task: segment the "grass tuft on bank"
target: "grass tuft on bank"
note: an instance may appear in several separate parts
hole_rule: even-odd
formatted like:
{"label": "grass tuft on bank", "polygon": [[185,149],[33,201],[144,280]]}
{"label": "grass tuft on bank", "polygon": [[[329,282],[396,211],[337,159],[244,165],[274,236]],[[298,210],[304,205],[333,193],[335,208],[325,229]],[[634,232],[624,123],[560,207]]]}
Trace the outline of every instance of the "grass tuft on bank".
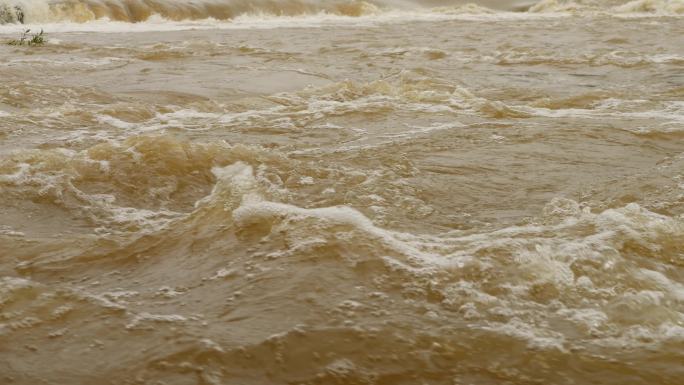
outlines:
{"label": "grass tuft on bank", "polygon": [[22,34],[22,36],[18,39],[8,41],[7,44],[13,46],[43,46],[47,41],[47,37],[42,28],[39,33],[31,33],[31,29],[26,29]]}

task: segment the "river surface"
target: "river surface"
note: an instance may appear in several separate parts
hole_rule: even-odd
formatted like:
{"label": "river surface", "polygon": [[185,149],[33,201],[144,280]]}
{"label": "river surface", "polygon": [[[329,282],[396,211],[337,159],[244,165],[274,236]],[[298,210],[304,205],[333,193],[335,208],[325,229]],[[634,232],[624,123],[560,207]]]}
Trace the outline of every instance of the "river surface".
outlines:
{"label": "river surface", "polygon": [[[681,385],[684,377],[684,3],[680,1],[483,2],[478,5],[443,2],[392,2],[200,0],[24,1],[0,0],[0,245],[0,383],[10,385],[256,385],[279,384],[451,385],[542,384]],[[45,46],[9,46],[25,28],[48,34]]]}

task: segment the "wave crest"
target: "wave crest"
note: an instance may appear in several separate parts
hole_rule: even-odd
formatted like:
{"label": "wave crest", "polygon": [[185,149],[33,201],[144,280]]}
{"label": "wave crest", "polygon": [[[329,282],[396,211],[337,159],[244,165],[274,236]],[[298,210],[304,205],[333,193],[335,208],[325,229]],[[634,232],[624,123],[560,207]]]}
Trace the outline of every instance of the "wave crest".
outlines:
{"label": "wave crest", "polygon": [[264,14],[282,16],[291,16],[322,13],[354,17],[375,13],[380,9],[375,5],[361,0],[336,0],[320,2],[305,0],[282,0],[278,1],[260,0],[233,0],[229,1],[211,0],[186,1],[168,0],[113,0],[109,1],[87,0],[65,0],[52,2],[35,0],[4,0],[0,5],[0,24],[9,23],[70,22],[85,22],[100,19],[128,22],[143,22],[155,15],[165,19],[177,21],[209,19],[228,20],[244,14]]}
{"label": "wave crest", "polygon": [[642,14],[646,13],[657,14],[680,14],[684,13],[684,1],[678,0],[635,0],[627,2],[616,1],[574,0],[543,0],[529,8],[529,12],[538,13],[554,13],[558,12],[587,13],[626,14]]}

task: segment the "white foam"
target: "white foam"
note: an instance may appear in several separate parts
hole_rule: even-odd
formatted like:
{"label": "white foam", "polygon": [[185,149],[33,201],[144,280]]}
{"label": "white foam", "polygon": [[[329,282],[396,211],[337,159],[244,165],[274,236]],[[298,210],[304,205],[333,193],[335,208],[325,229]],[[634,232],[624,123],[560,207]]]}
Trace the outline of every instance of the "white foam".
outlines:
{"label": "white foam", "polygon": [[623,13],[652,13],[668,15],[677,14],[684,14],[684,1],[680,0],[635,0],[619,6],[611,8],[616,12]]}
{"label": "white foam", "polygon": [[[571,108],[561,109],[552,109],[540,107],[534,107],[522,105],[513,107],[518,110],[533,115],[551,118],[569,118],[602,119],[610,118],[622,120],[629,119],[633,121],[640,120],[649,125],[636,128],[632,125],[625,125],[624,129],[643,134],[655,132],[679,132],[684,130],[684,102],[678,101],[663,101],[651,106],[649,101],[641,100],[622,100],[612,98],[597,102],[594,109]],[[642,109],[642,111],[634,111],[634,109]]]}
{"label": "white foam", "polygon": [[152,314],[144,312],[134,316],[131,320],[125,327],[128,329],[132,329],[138,327],[141,323],[145,322],[164,323],[177,323],[184,322],[188,320],[185,316],[174,314]]}
{"label": "white foam", "polygon": [[14,230],[12,227],[5,225],[0,225],[0,235],[10,236],[17,237],[24,237],[25,233],[18,231]]}
{"label": "white foam", "polygon": [[642,17],[663,16],[675,16],[684,14],[684,1],[680,0],[636,0],[617,5],[610,2],[604,2],[600,0],[593,1],[555,0],[542,0],[530,7],[529,12],[544,13],[557,13],[592,14],[614,16]]}
{"label": "white foam", "polygon": [[[684,233],[684,225],[680,220],[651,212],[635,204],[594,213],[567,199],[555,199],[544,211],[544,225],[513,226],[497,230],[466,234],[456,232],[435,236],[399,232],[380,228],[371,219],[352,207],[342,206],[307,208],[266,200],[261,194],[250,167],[244,164],[236,164],[215,171],[222,185],[244,194],[241,199],[231,194],[233,224],[239,228],[268,223],[272,234],[286,234],[290,248],[273,253],[272,257],[287,258],[310,254],[330,243],[370,244],[380,258],[393,268],[416,273],[428,273],[443,269],[455,271],[466,268],[495,269],[501,273],[499,286],[508,293],[497,297],[488,295],[480,289],[481,282],[462,282],[444,290],[444,306],[454,307],[472,320],[482,319],[482,307],[507,318],[508,322],[488,324],[483,328],[527,341],[531,348],[564,350],[566,342],[563,334],[532,322],[529,317],[539,317],[538,304],[529,298],[534,285],[557,288],[558,301],[554,305],[556,314],[577,325],[586,333],[601,336],[608,323],[619,321],[627,309],[630,314],[645,314],[655,326],[647,329],[648,334],[672,319],[671,313],[649,315],[647,309],[681,305],[684,301],[684,287],[660,271],[632,268],[625,245],[637,245],[644,250],[650,250],[657,259],[664,242],[676,242]],[[576,277],[572,266],[579,261],[591,261],[590,265],[601,264],[603,273],[616,277],[625,287],[615,287],[583,275]],[[575,308],[573,293],[590,298],[594,296],[610,299],[608,310],[603,309],[605,301],[584,301],[581,308]],[[623,334],[619,339],[634,344],[640,343]],[[605,335],[600,343],[609,344],[611,336]],[[484,250],[497,250],[497,256],[489,256]],[[671,338],[679,338],[676,330]]]}
{"label": "white foam", "polygon": [[18,66],[35,65],[54,66],[77,67],[79,66],[91,68],[106,66],[114,64],[124,64],[128,60],[114,57],[105,57],[101,58],[83,58],[64,60],[53,58],[28,58],[12,59],[1,64],[7,67]]}
{"label": "white foam", "polygon": [[228,21],[212,19],[177,21],[168,20],[156,15],[152,16],[144,22],[136,23],[123,22],[106,19],[100,19],[81,23],[67,22],[52,22],[48,21],[31,23],[19,26],[11,24],[0,25],[0,34],[10,34],[15,35],[25,28],[36,30],[44,29],[48,34],[71,32],[128,33],[160,32],[194,30],[212,30],[300,28],[317,28],[332,26],[366,27],[387,24],[411,22],[460,20],[471,21],[544,19],[566,17],[568,15],[548,13],[541,14],[513,12],[475,13],[443,13],[426,10],[415,10],[411,11],[393,10],[376,14],[353,17],[323,13],[307,15],[293,16],[255,15],[242,15]]}
{"label": "white foam", "polygon": [[526,341],[530,349],[567,351],[564,346],[565,338],[561,333],[540,329],[518,318],[514,318],[506,323],[491,323],[487,326],[483,327],[483,329],[497,332],[503,334]]}
{"label": "white foam", "polygon": [[97,120],[100,124],[104,124],[109,125],[116,128],[127,130],[133,129],[137,127],[137,125],[132,123],[126,122],[108,115],[99,115],[99,114],[95,116]]}
{"label": "white foam", "polygon": [[18,170],[11,174],[0,174],[0,182],[5,183],[20,184],[26,181],[29,176],[29,171],[31,167],[28,163],[21,163],[17,165]]}

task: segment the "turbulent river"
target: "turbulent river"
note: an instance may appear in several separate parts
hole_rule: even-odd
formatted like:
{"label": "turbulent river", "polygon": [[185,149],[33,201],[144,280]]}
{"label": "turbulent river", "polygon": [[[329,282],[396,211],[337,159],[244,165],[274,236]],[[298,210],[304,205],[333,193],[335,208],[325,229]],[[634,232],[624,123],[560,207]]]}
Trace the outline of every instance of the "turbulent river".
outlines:
{"label": "turbulent river", "polygon": [[[684,4],[681,0],[497,2],[402,1],[210,0],[0,0],[0,383],[10,385],[256,385],[279,384],[451,385],[538,384],[680,385],[684,376]],[[26,29],[46,31],[47,44],[33,47],[6,45]]]}

